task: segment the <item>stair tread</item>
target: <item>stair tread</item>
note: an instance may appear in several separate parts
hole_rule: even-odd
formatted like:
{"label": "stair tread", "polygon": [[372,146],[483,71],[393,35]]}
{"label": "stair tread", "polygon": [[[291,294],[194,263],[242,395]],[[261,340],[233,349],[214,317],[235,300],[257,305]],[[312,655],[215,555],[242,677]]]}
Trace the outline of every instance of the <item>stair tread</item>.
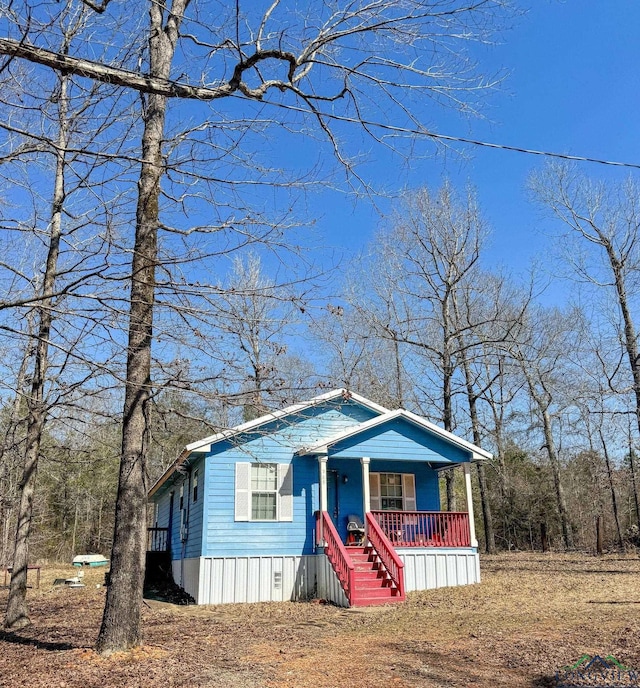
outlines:
{"label": "stair tread", "polygon": [[390,598],[382,598],[362,600],[354,600],[350,605],[354,607],[359,607],[374,606],[388,604],[394,604],[405,601],[398,597],[392,597]]}
{"label": "stair tread", "polygon": [[391,589],[387,588],[388,589],[371,590],[363,591],[363,594],[356,594],[352,595],[352,601],[356,602],[364,600],[381,599],[394,599],[399,595],[391,593]]}

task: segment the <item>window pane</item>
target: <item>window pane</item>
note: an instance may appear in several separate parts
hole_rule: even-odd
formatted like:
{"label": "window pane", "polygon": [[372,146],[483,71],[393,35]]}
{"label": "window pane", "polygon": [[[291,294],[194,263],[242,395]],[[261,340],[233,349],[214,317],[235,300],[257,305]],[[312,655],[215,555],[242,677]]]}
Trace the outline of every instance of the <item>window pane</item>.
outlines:
{"label": "window pane", "polygon": [[277,473],[275,464],[252,464],[252,490],[260,491],[277,490]]}
{"label": "window pane", "polygon": [[402,474],[380,473],[380,485],[381,507],[384,510],[403,510]]}
{"label": "window pane", "polygon": [[258,493],[254,492],[252,495],[252,519],[257,520],[276,520],[276,497],[275,493]]}

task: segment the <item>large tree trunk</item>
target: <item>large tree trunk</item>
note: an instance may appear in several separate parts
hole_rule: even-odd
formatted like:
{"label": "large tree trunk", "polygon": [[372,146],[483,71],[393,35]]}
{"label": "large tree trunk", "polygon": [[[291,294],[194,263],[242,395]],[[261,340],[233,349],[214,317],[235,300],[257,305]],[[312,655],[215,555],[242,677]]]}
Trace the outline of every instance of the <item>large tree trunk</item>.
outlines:
{"label": "large tree trunk", "polygon": [[639,433],[640,431],[640,365],[635,328],[629,307],[622,262],[618,258],[610,241],[604,242],[604,244],[614,277],[616,290],[624,324],[625,345],[633,380],[633,386],[636,404],[636,417]]}
{"label": "large tree trunk", "polygon": [[[160,185],[163,172],[162,148],[167,102],[165,95],[148,95],[144,117],[144,128],[142,140],[142,164],[139,178],[135,241],[132,268],[128,348],[121,456],[111,566],[111,575],[102,622],[96,649],[103,654],[130,649],[141,642],[141,608],[144,577],[146,538],[146,499],[147,487],[146,464],[149,441],[149,418],[151,391],[151,352],[159,212]],[[164,28],[162,5],[151,2],[149,48],[150,76],[168,80],[178,37],[179,25],[190,0],[174,0]]]}
{"label": "large tree trunk", "polygon": [[56,165],[48,250],[41,292],[42,297],[37,307],[38,324],[33,377],[28,404],[28,419],[23,471],[21,483],[13,561],[13,570],[4,625],[8,629],[15,630],[30,624],[26,595],[29,557],[29,538],[32,520],[33,502],[42,434],[47,413],[44,397],[45,382],[48,365],[48,349],[51,326],[53,318],[52,297],[54,293],[62,227],[62,215],[65,196],[65,152],[68,136],[67,110],[68,106],[68,77],[62,73],[59,78],[58,123],[58,138],[56,152]]}
{"label": "large tree trunk", "polygon": [[[616,290],[624,324],[625,345],[632,375],[634,393],[636,405],[635,411],[637,428],[640,434],[640,363],[636,335],[636,331],[629,307],[622,264],[616,255],[611,242],[606,242],[605,246],[614,276]],[[640,509],[633,457],[630,448],[630,457],[632,484],[638,525],[640,525]]]}

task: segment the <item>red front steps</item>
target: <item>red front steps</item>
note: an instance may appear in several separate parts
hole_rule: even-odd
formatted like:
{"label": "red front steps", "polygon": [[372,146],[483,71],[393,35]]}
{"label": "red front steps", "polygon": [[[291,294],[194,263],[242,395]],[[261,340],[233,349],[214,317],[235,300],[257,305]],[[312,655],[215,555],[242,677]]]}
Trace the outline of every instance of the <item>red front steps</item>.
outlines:
{"label": "red front steps", "polygon": [[368,606],[384,604],[401,601],[403,600],[375,551],[370,547],[347,547],[346,550],[355,568],[354,582],[350,602],[350,606]]}

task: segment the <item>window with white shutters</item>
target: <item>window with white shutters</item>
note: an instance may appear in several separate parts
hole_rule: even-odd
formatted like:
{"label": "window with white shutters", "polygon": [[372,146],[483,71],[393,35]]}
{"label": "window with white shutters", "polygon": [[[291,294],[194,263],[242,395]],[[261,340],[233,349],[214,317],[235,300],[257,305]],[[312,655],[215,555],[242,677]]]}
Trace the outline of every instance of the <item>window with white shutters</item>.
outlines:
{"label": "window with white shutters", "polygon": [[410,473],[372,473],[370,475],[370,502],[372,510],[416,511],[415,475]]}
{"label": "window with white shutters", "polygon": [[260,463],[241,462],[236,464],[235,487],[235,521],[293,521],[293,480],[291,464]]}

